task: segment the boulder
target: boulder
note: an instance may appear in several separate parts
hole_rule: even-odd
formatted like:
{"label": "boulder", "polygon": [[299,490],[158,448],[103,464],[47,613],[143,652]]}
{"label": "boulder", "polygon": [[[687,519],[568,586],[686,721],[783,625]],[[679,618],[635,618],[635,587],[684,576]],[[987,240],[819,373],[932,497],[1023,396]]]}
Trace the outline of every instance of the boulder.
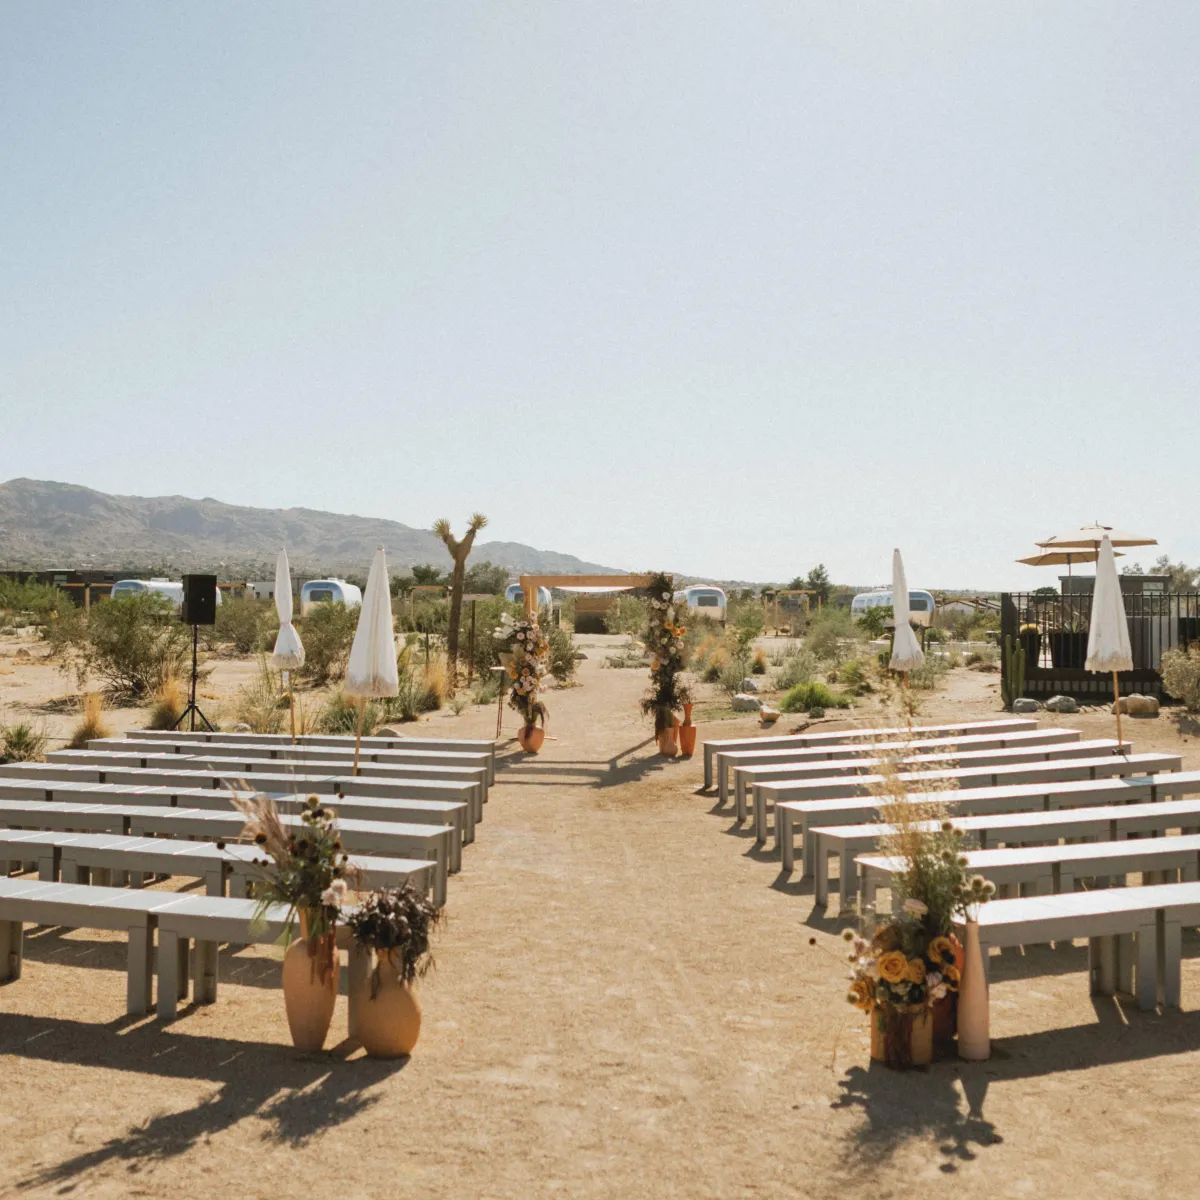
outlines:
{"label": "boulder", "polygon": [[1133,716],[1148,716],[1155,717],[1159,715],[1159,702],[1156,697],[1135,693],[1125,696],[1118,701],[1120,712]]}
{"label": "boulder", "polygon": [[760,721],[765,725],[771,724],[778,720],[781,715],[779,710],[767,704],[763,704],[760,709]]}
{"label": "boulder", "polygon": [[1075,713],[1079,712],[1079,706],[1073,697],[1062,695],[1055,695],[1045,702],[1045,707],[1047,711],[1062,713]]}
{"label": "boulder", "polygon": [[808,710],[808,716],[812,719],[819,719],[825,717],[825,709],[820,706],[814,706]]}
{"label": "boulder", "polygon": [[740,686],[741,693],[756,694],[759,690],[758,684],[751,678],[747,677],[742,680]]}
{"label": "boulder", "polygon": [[1011,711],[1014,713],[1022,713],[1029,714],[1038,712],[1040,707],[1038,702],[1032,698],[1022,697],[1014,700]]}
{"label": "boulder", "polygon": [[757,712],[761,710],[762,706],[762,702],[755,696],[744,692],[740,692],[733,697],[731,706],[734,712]]}

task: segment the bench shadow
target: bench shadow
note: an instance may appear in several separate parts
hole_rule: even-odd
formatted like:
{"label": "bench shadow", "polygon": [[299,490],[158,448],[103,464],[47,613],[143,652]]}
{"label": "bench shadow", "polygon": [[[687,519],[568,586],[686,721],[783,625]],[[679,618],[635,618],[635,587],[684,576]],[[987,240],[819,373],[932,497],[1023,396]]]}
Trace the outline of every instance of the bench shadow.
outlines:
{"label": "bench shadow", "polygon": [[887,1166],[893,1155],[911,1141],[935,1140],[942,1159],[938,1169],[944,1174],[956,1174],[962,1164],[975,1160],[980,1149],[1003,1142],[995,1126],[982,1115],[989,1080],[986,1072],[972,1064],[940,1062],[923,1069],[896,1072],[873,1060],[869,1067],[851,1066],[839,1082],[840,1096],[830,1106],[836,1110],[857,1110],[863,1119],[847,1137],[843,1152],[846,1173],[854,1180],[878,1185],[878,1170]]}
{"label": "bench shadow", "polygon": [[602,788],[637,782],[649,775],[660,773],[672,765],[691,761],[683,758],[670,759],[654,754],[644,757],[633,757],[637,752],[656,744],[652,736],[606,759],[596,760],[571,759],[559,761],[523,755],[497,758],[497,782],[506,781],[528,786],[563,787],[563,776],[579,777],[570,781]]}
{"label": "bench shadow", "polygon": [[128,1172],[184,1154],[198,1143],[253,1116],[265,1123],[264,1142],[298,1148],[369,1109],[382,1097],[378,1086],[407,1066],[408,1058],[389,1061],[364,1058],[346,1062],[358,1043],[345,1041],[326,1053],[303,1055],[289,1047],[193,1036],[147,1022],[131,1027],[127,1018],[103,1025],[20,1015],[0,1015],[0,1046],[5,1054],[50,1062],[213,1082],[219,1089],[188,1110],[160,1114],[95,1148],[40,1170],[17,1183],[19,1191],[55,1186],[69,1192],[90,1172],[112,1162],[124,1163]]}

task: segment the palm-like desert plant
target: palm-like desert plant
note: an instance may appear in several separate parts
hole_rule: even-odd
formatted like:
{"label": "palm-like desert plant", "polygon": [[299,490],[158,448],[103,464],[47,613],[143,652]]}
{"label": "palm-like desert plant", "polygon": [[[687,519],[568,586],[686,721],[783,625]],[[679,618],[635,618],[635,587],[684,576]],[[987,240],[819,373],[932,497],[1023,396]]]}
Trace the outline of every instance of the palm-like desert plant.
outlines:
{"label": "palm-like desert plant", "polygon": [[451,583],[451,602],[447,646],[448,658],[452,674],[457,670],[459,631],[467,560],[471,552],[476,535],[487,523],[487,519],[483,514],[477,513],[471,517],[466,535],[460,540],[453,535],[448,519],[442,518],[435,522],[433,531],[444,543],[454,562]]}

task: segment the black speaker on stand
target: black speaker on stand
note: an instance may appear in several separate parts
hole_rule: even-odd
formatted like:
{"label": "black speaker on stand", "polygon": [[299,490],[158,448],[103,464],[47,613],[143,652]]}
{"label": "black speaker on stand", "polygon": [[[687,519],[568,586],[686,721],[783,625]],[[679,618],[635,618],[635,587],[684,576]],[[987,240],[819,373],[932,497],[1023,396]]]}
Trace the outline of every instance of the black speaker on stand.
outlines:
{"label": "black speaker on stand", "polygon": [[192,626],[193,638],[192,670],[189,703],[173,726],[177,730],[186,718],[190,718],[190,730],[195,731],[197,715],[208,730],[213,731],[214,727],[196,704],[196,695],[198,671],[198,629],[200,625],[211,626],[215,624],[217,597],[217,576],[192,574],[182,576],[183,592],[183,602],[181,610],[181,621]]}

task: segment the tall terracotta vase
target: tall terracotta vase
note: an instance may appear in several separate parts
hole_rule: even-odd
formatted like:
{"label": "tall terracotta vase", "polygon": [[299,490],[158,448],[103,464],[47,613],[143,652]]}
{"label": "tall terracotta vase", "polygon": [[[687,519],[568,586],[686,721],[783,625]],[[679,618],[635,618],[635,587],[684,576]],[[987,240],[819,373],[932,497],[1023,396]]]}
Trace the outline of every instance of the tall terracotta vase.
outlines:
{"label": "tall terracotta vase", "polygon": [[283,965],[283,988],[286,1014],[294,1046],[303,1051],[317,1051],[322,1048],[332,1020],[338,989],[338,968],[333,933],[318,937],[308,937],[309,918],[306,912],[300,911],[300,937],[292,942],[285,953]]}
{"label": "tall terracotta vase", "polygon": [[682,725],[678,727],[679,748],[682,755],[688,757],[694,754],[697,738],[697,727],[693,724],[691,715],[693,706],[690,702],[683,705],[684,717]]}
{"label": "tall terracotta vase", "polygon": [[978,922],[968,920],[965,925],[964,965],[959,992],[957,1021],[959,1058],[970,1061],[982,1061],[990,1058],[989,1002],[987,982],[979,936]]}
{"label": "tall terracotta vase", "polygon": [[[399,978],[399,964],[393,952],[376,951],[374,968],[362,974],[350,994],[352,1033],[371,1057],[394,1058],[411,1054],[419,1039],[422,1015],[420,1005],[412,989]],[[364,956],[370,952],[360,949]]]}

